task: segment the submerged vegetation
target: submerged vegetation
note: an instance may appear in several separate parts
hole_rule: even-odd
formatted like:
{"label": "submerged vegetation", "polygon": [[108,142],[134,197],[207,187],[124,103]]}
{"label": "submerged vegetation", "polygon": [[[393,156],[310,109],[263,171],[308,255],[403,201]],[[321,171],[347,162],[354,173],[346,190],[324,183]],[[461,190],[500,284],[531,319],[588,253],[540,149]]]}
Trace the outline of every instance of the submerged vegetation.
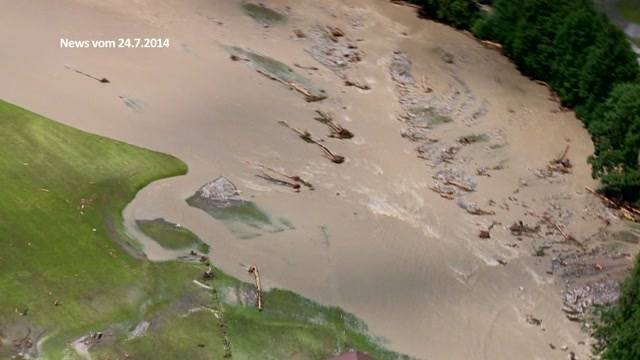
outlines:
{"label": "submerged vegetation", "polygon": [[282,22],[286,20],[286,16],[279,12],[269,8],[262,4],[257,4],[250,2],[243,2],[242,7],[246,15],[247,15],[256,21],[265,25],[271,25],[275,23]]}
{"label": "submerged vegetation", "polygon": [[574,108],[578,116],[583,120],[592,136],[596,149],[589,161],[593,169],[593,177],[601,179],[604,193],[624,201],[640,204],[640,105],[640,69],[636,56],[623,32],[615,26],[587,0],[527,0],[517,1],[503,0],[483,1],[492,5],[491,11],[483,12],[474,0],[415,0],[423,6],[422,13],[456,26],[471,29],[478,37],[502,43],[506,54],[511,57],[522,72],[530,77],[548,82],[565,106]]}
{"label": "submerged vegetation", "polygon": [[[237,359],[282,359],[289,358],[322,359],[341,351],[356,348],[380,359],[393,359],[401,357],[385,350],[367,334],[366,327],[351,315],[337,308],[321,306],[288,291],[272,290],[266,293],[264,312],[255,310],[253,287],[213,268],[214,279],[201,279],[206,264],[174,261],[155,263],[147,261],[124,231],[121,211],[139,189],[156,179],[183,174],[187,171],[185,164],[173,157],[93,135],[59,124],[5,102],[0,102],[0,151],[3,155],[0,159],[0,227],[2,251],[0,259],[0,358],[82,359],[90,355],[97,359],[120,358],[145,359],[219,359],[229,355]],[[184,236],[182,232],[168,231],[162,234],[166,243],[179,243]]]}
{"label": "submerged vegetation", "polygon": [[196,249],[203,253],[208,253],[209,246],[203,242],[200,238],[188,229],[160,218],[152,220],[137,220],[136,223],[142,232],[154,240],[164,248],[174,250]]}

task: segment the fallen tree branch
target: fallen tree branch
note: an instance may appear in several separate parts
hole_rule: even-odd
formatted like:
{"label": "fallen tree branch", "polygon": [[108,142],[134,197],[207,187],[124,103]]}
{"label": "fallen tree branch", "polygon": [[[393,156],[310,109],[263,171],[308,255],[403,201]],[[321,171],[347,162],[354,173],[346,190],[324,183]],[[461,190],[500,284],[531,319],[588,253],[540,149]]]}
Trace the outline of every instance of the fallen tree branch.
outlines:
{"label": "fallen tree branch", "polygon": [[441,189],[440,187],[433,186],[428,188],[437,193],[443,198],[450,200],[453,200],[455,195],[455,191],[451,190],[448,191],[446,190]]}
{"label": "fallen tree branch", "polygon": [[599,193],[593,189],[585,185],[586,190],[599,198],[607,204],[612,208],[618,210],[621,216],[630,221],[635,222],[640,222],[640,210],[626,204],[622,204],[612,200],[605,196]]}
{"label": "fallen tree branch", "polygon": [[329,136],[341,139],[346,139],[353,138],[354,134],[340,125],[335,123],[332,117],[329,113],[324,112],[320,110],[316,110],[316,112],[319,116],[313,118],[316,120],[328,126],[331,132]]}
{"label": "fallen tree branch", "polygon": [[276,184],[290,187],[298,192],[301,187],[301,185],[300,184],[281,179],[275,177],[270,175],[265,172],[261,172],[263,173],[256,176]]}
{"label": "fallen tree branch", "polygon": [[390,0],[391,3],[396,5],[409,7],[414,9],[417,10],[421,10],[422,8],[420,5],[414,4],[407,1],[401,0]]}
{"label": "fallen tree branch", "polygon": [[469,192],[473,192],[473,189],[470,187],[460,183],[456,182],[452,180],[449,180],[445,181],[445,184],[455,186],[465,191]]}
{"label": "fallen tree branch", "polygon": [[311,70],[315,71],[319,70],[319,68],[314,66],[306,66],[296,63],[294,63],[294,67],[295,66],[302,69],[307,70]]}
{"label": "fallen tree branch", "polygon": [[479,208],[467,208],[466,210],[469,214],[476,215],[495,215],[495,211],[491,210],[486,210]]}
{"label": "fallen tree branch", "polygon": [[257,166],[264,170],[267,170],[284,177],[294,182],[301,184],[305,186],[311,190],[314,190],[314,185],[309,182],[301,177],[297,175],[290,175],[284,172],[257,162],[250,163],[246,160],[245,163]]}
{"label": "fallen tree branch", "polygon": [[554,158],[554,162],[559,162],[564,161],[568,153],[570,146],[571,145],[567,145],[564,150],[561,154],[560,156],[555,159]]}
{"label": "fallen tree branch", "polygon": [[491,233],[490,233],[492,229],[495,225],[500,225],[500,223],[495,221],[493,221],[491,225],[486,229],[488,230],[480,230],[478,237],[483,239],[487,239],[491,238]]}
{"label": "fallen tree branch", "polygon": [[347,79],[343,83],[347,86],[351,86],[356,87],[362,90],[369,90],[371,89],[370,85],[361,83],[361,82],[353,80]]}
{"label": "fallen tree branch", "polygon": [[482,44],[486,46],[495,48],[502,51],[503,45],[498,43],[487,40],[479,40],[481,44]]}
{"label": "fallen tree branch", "polygon": [[305,101],[309,102],[313,102],[322,100],[327,97],[323,95],[315,95],[311,94],[308,90],[301,86],[295,83],[288,82],[277,77],[265,71],[258,69],[256,69],[257,72],[267,77],[272,80],[279,82],[284,85],[299,92],[304,95]]}
{"label": "fallen tree branch", "polygon": [[433,89],[427,86],[426,83],[426,76],[424,73],[421,78],[421,86],[424,92],[426,93],[430,93],[434,90]]}
{"label": "fallen tree branch", "polygon": [[66,67],[67,69],[75,72],[82,75],[95,80],[101,83],[110,83],[110,81],[106,78],[99,78],[92,75],[79,70],[74,68],[68,67],[70,66],[65,65],[65,69]]}
{"label": "fallen tree branch", "polygon": [[255,285],[256,289],[256,304],[258,311],[262,311],[263,308],[262,291],[259,273],[257,268],[255,265],[251,265],[248,270],[248,272],[254,276]]}
{"label": "fallen tree branch", "polygon": [[345,160],[344,156],[339,155],[334,153],[330,149],[313,138],[311,134],[307,130],[303,131],[291,126],[284,121],[279,121],[278,123],[290,129],[298,134],[301,138],[307,142],[312,143],[320,147],[323,151],[328,159],[337,164],[343,163]]}

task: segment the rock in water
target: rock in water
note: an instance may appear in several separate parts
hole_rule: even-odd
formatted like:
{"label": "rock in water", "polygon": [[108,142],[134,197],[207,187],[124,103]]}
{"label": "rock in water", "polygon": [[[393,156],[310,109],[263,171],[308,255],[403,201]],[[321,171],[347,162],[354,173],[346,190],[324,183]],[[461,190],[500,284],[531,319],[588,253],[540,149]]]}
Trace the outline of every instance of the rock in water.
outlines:
{"label": "rock in water", "polygon": [[216,179],[209,182],[204,185],[196,192],[196,196],[208,202],[212,205],[222,208],[242,203],[244,201],[240,198],[240,194],[236,186],[229,180],[223,176],[221,176]]}
{"label": "rock in water", "polygon": [[189,205],[201,209],[217,220],[222,221],[229,230],[238,238],[243,239],[247,239],[256,237],[266,233],[275,233],[288,230],[293,228],[290,222],[282,218],[274,218],[251,201],[245,200],[241,198],[240,193],[235,185],[225,177],[221,176],[205,184],[192,196],[186,200]]}

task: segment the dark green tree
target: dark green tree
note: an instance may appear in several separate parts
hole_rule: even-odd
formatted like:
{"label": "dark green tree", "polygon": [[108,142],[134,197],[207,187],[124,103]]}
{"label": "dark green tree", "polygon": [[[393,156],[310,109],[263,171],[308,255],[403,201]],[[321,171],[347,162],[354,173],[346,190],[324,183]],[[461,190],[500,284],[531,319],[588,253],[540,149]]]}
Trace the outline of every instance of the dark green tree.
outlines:
{"label": "dark green tree", "polygon": [[627,82],[637,81],[639,71],[637,58],[623,32],[612,24],[608,23],[600,33],[595,42],[586,56],[586,61],[581,73],[580,84],[580,96],[586,99],[585,103],[579,106],[579,113],[591,112],[601,102],[605,99],[616,84]]}
{"label": "dark green tree", "polygon": [[589,123],[589,130],[594,140],[595,152],[589,159],[594,177],[599,177],[605,186],[604,190],[609,194],[632,201],[637,201],[640,197],[640,166],[639,162],[640,142],[640,83],[619,84],[613,91],[609,99],[595,111]]}
{"label": "dark green tree", "polygon": [[598,36],[602,32],[606,25],[602,18],[596,14],[594,7],[584,6],[569,13],[558,29],[554,41],[554,61],[551,66],[551,84],[566,106],[574,107],[587,101],[588,96],[580,91],[581,87],[582,72],[588,57],[589,52]]}
{"label": "dark green tree", "polygon": [[636,360],[640,358],[640,257],[638,257],[635,267],[632,273],[621,286],[621,296],[617,304],[603,311],[601,323],[596,328],[595,336],[601,341],[595,350],[601,353],[601,360]]}
{"label": "dark green tree", "polygon": [[443,21],[457,28],[469,28],[477,18],[479,14],[479,9],[477,3],[472,0],[415,0],[413,2],[422,6],[421,15]]}

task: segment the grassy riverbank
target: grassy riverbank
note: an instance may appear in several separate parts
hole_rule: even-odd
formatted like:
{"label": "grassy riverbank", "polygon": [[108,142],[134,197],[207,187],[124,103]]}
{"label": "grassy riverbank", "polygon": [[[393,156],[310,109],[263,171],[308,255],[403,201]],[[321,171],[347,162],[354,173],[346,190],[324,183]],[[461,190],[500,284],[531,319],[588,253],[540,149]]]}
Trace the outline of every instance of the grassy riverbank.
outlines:
{"label": "grassy riverbank", "polygon": [[[194,284],[204,269],[202,264],[178,262],[153,263],[145,259],[136,242],[124,234],[121,211],[139,189],[154,180],[186,173],[186,165],[175,158],[90,134],[62,125],[5,102],[0,102],[0,151],[3,155],[0,159],[0,241],[3,249],[0,258],[0,359],[20,354],[55,359],[81,357],[69,344],[92,332],[101,332],[105,335],[88,350],[98,358],[121,357],[165,359],[218,359],[230,352],[237,359],[300,358],[320,359],[352,346],[375,355],[377,359],[394,358],[398,355],[383,350],[366,332],[366,328],[352,316],[336,308],[323,307],[290,292],[277,290],[267,293],[265,311],[258,314],[253,305],[251,286],[217,271],[217,278],[207,284],[210,289]],[[164,237],[184,235],[169,231]]]}

